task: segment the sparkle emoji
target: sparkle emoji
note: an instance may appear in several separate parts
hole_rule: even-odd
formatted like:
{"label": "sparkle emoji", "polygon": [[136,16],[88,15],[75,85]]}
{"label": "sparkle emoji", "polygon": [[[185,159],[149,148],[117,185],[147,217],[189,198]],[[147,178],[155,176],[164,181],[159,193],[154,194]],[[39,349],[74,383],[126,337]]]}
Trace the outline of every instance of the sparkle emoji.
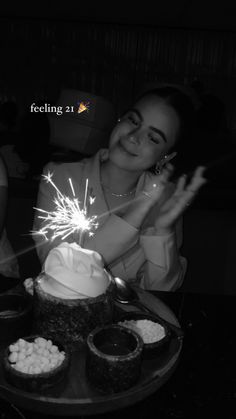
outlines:
{"label": "sparkle emoji", "polygon": [[81,102],[79,103],[78,101],[79,109],[78,107],[78,112],[79,114],[85,111],[87,111],[88,113],[89,109],[89,102]]}

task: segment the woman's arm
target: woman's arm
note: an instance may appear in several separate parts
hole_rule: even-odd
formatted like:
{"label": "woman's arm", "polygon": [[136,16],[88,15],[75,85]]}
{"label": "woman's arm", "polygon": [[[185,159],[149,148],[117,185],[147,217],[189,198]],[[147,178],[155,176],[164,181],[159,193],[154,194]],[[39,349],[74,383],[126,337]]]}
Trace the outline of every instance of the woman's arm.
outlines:
{"label": "woman's arm", "polygon": [[[127,233],[132,231],[132,227],[136,234],[132,237],[137,241],[139,240],[144,252],[146,261],[143,266],[143,270],[145,281],[141,286],[151,289],[161,289],[172,290],[177,288],[181,285],[186,269],[187,262],[183,257],[179,255],[179,250],[182,240],[181,216],[188,202],[198,190],[205,181],[202,177],[203,168],[198,168],[195,173],[192,180],[188,186],[185,185],[185,178],[181,178],[176,186],[167,182],[173,167],[169,166],[159,178],[151,177],[146,184],[145,190],[140,192],[138,196],[131,203],[120,221],[120,227],[109,237],[109,229],[107,223],[103,227],[104,235],[100,237],[96,234],[97,247],[93,249],[101,252],[101,247],[103,247],[103,255],[107,264],[110,264],[135,245],[135,241],[127,240]],[[175,224],[177,227],[177,234],[175,230]],[[152,226],[147,229],[147,225]]]}
{"label": "woman's arm", "polygon": [[139,272],[140,285],[146,289],[161,290],[176,290],[182,283],[186,270],[187,263],[185,259],[179,255],[179,250],[182,240],[182,229],[179,225],[180,218],[199,189],[206,181],[202,176],[204,168],[199,167],[195,172],[190,184],[186,185],[186,180],[184,176],[180,178],[176,186],[170,195],[159,205],[153,208],[155,218],[154,227],[146,229],[145,233],[140,237],[140,242],[144,252],[146,260]]}
{"label": "woman's arm", "polygon": [[[124,254],[138,242],[141,228],[150,211],[163,194],[168,184],[168,179],[172,170],[169,168],[164,170],[162,175],[158,177],[160,185],[158,188],[155,188],[155,183],[156,177],[152,177],[150,185],[146,185],[148,189],[140,192],[127,206],[126,212],[121,216],[111,215],[107,220],[96,232],[93,238],[86,241],[86,245],[89,249],[98,251],[103,257],[106,264],[109,265]],[[151,190],[152,194],[150,199],[149,192]]]}
{"label": "woman's arm", "polygon": [[187,262],[185,258],[180,255],[179,250],[182,243],[182,219],[177,224],[175,230],[164,235],[157,235],[154,229],[149,229],[140,237],[140,241],[146,260],[138,272],[138,277],[140,281],[140,285],[145,289],[171,291],[173,291],[180,287],[183,281],[187,266]]}

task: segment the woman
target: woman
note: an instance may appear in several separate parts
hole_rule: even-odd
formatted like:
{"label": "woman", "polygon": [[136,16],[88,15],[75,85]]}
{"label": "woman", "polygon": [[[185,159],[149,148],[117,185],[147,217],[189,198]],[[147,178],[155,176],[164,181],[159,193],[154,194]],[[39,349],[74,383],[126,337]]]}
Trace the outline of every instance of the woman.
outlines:
{"label": "woman", "polygon": [[[2,159],[0,156],[0,281],[9,278],[9,282],[13,278],[19,278],[19,270],[18,263],[11,246],[7,238],[5,227],[5,220],[7,208],[8,183],[7,173]],[[1,286],[0,284],[0,289],[2,289]]]}
{"label": "woman", "polygon": [[[186,186],[185,176],[181,177],[176,186],[168,181],[174,168],[168,163],[175,155],[174,151],[178,138],[184,134],[184,117],[189,118],[190,100],[175,87],[163,87],[146,93],[135,103],[134,107],[126,112],[112,131],[108,150],[100,150],[94,157],[75,163],[57,165],[49,164],[44,173],[52,172],[54,182],[63,194],[73,197],[67,178],[72,179],[76,194],[83,200],[86,178],[88,178],[92,193],[96,198],[94,203],[90,208],[90,215],[98,215],[99,226],[93,237],[86,236],[82,246],[98,251],[103,257],[107,268],[115,275],[127,280],[138,282],[142,288],[157,290],[175,290],[181,285],[186,268],[186,260],[179,255],[179,249],[182,241],[181,234],[180,216],[205,180],[202,175],[204,169],[200,167],[196,170],[190,185]],[[54,210],[55,189],[43,180],[40,185],[37,207],[49,211]],[[35,236],[39,258],[43,263],[50,248],[58,245],[59,239],[47,243],[39,236]],[[42,224],[36,212],[34,230],[40,230]],[[78,237],[69,237],[67,241],[78,241]],[[152,173],[154,168],[161,173],[161,174]]]}

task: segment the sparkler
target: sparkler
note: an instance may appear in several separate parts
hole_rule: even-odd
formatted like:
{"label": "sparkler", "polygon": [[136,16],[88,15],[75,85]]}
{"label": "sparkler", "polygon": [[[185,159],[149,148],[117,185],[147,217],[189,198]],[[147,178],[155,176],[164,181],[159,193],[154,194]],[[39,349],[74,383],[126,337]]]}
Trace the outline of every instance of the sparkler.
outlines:
{"label": "sparkler", "polygon": [[80,201],[76,198],[72,180],[68,178],[73,197],[73,199],[61,193],[59,189],[52,180],[53,174],[49,172],[42,177],[56,189],[56,197],[54,198],[55,210],[51,211],[47,211],[39,208],[34,208],[43,214],[45,214],[37,217],[46,221],[45,225],[40,230],[30,232],[34,235],[42,235],[47,240],[49,240],[47,236],[50,232],[50,239],[51,241],[59,237],[63,240],[72,234],[78,233],[80,246],[81,246],[84,233],[87,231],[90,237],[94,234],[92,230],[98,228],[97,216],[88,217],[89,206],[94,203],[95,198],[88,195],[88,178],[86,182],[84,200],[82,209],[80,206]]}

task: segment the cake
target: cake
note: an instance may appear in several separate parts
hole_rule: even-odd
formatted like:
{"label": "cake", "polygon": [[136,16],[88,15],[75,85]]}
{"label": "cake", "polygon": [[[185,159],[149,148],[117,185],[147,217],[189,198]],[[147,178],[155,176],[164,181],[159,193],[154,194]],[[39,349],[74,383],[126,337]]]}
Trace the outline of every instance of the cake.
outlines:
{"label": "cake", "polygon": [[37,333],[41,333],[44,337],[56,340],[72,348],[76,348],[80,344],[84,342],[91,330],[98,326],[102,326],[112,321],[112,293],[111,295],[112,284],[110,276],[104,268],[104,266],[101,255],[94,251],[82,248],[75,243],[62,242],[61,244],[50,251],[45,261],[42,272],[36,279],[34,283],[34,308],[35,330]]}

